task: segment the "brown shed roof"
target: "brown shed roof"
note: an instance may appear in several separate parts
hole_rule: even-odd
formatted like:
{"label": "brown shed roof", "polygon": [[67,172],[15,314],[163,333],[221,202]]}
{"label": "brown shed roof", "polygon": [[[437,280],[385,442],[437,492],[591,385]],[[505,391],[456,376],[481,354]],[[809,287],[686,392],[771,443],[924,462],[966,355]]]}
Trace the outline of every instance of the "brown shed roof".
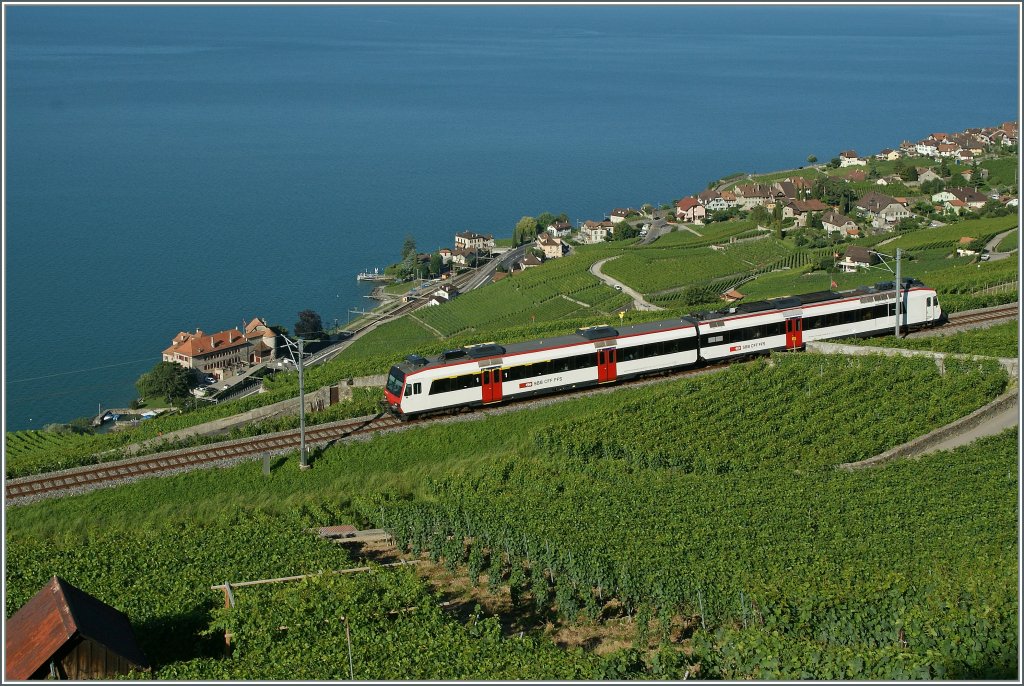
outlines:
{"label": "brown shed roof", "polygon": [[5,635],[6,666],[5,675],[6,680],[27,680],[67,643],[78,636],[89,638],[141,668],[148,668],[148,661],[138,647],[129,621],[126,615],[54,575],[48,583],[7,621]]}

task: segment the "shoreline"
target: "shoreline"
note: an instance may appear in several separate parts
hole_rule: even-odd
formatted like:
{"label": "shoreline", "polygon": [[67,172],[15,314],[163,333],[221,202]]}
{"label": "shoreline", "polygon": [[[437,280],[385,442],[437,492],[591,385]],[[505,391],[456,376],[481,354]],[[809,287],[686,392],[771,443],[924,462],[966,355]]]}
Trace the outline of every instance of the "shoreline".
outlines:
{"label": "shoreline", "polygon": [[[389,295],[383,291],[385,287],[394,283],[394,278],[387,278],[388,284],[383,284],[385,278],[364,279],[368,282],[378,282],[368,295],[362,297],[373,300],[375,304],[371,309],[360,312],[353,318],[328,330],[329,334],[358,329],[379,322],[388,315],[389,306],[402,302],[402,294]],[[734,172],[716,179],[713,185],[713,190],[720,190],[726,187],[746,180],[752,183],[768,183],[754,180],[756,178],[770,177],[781,174],[798,174],[812,168],[820,174],[825,174],[827,169],[833,168],[830,163],[821,163],[816,160],[800,166],[763,172]],[[83,415],[63,421],[58,420],[47,422],[36,427],[29,427],[18,429],[6,429],[7,432],[30,431],[44,431],[46,426],[55,425],[66,426],[87,416]],[[913,155],[910,160],[927,155]],[[847,168],[852,170],[863,167],[852,166]],[[665,203],[659,205],[651,205],[655,207],[664,207]],[[956,165],[962,165],[958,161],[952,160]],[[1019,158],[1019,146],[1015,153]],[[373,276],[379,275],[375,268]],[[384,277],[384,272],[380,271],[380,277]],[[489,284],[481,284],[482,287]],[[684,197],[695,197],[694,195]]]}

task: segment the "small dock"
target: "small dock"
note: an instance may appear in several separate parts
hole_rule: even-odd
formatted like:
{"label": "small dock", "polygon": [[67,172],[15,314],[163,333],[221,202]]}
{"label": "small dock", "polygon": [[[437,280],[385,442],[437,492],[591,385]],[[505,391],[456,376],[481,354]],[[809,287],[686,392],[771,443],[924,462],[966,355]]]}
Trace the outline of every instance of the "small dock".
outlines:
{"label": "small dock", "polygon": [[112,419],[115,420],[121,416],[130,415],[138,415],[147,418],[155,417],[174,408],[139,409],[121,408],[113,408],[104,411],[93,419],[91,424],[94,428],[100,426],[105,422]]}
{"label": "small dock", "polygon": [[389,281],[393,278],[381,272],[376,268],[374,268],[373,272],[366,271],[362,272],[357,275],[357,280],[362,281]]}

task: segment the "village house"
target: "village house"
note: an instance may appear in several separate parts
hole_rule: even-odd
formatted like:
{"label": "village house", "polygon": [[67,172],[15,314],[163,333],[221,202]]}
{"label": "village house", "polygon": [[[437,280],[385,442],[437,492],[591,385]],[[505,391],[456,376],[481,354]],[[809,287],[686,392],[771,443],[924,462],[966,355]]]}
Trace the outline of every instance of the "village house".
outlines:
{"label": "village house", "polygon": [[638,214],[640,213],[638,211],[630,208],[616,208],[609,214],[609,220],[614,223],[618,223],[624,221],[627,216]]}
{"label": "village house", "polygon": [[588,220],[583,223],[579,233],[581,242],[588,244],[594,244],[604,242],[607,238],[608,234],[614,232],[614,224],[609,221],[596,222]]}
{"label": "village house", "polygon": [[262,318],[256,317],[244,326],[244,334],[251,347],[249,351],[249,364],[254,365],[273,360],[277,357],[277,333],[270,328]]}
{"label": "village house", "polygon": [[734,191],[739,209],[748,210],[758,206],[768,206],[772,201],[771,189],[767,186],[762,184],[747,184],[734,187]]}
{"label": "village house", "polygon": [[711,190],[707,190],[698,194],[697,198],[701,205],[705,207],[706,211],[719,211],[729,209],[736,206],[736,199],[734,194],[726,192],[722,193]]}
{"label": "village house", "polygon": [[954,198],[943,201],[941,206],[944,211],[948,213],[952,213],[958,215],[967,210],[966,203],[954,197]]}
{"label": "village house", "polygon": [[702,224],[706,216],[706,209],[699,203],[697,199],[691,196],[680,200],[676,204],[676,216],[681,222],[690,223]]}
{"label": "village house", "polygon": [[483,254],[489,255],[493,249],[495,244],[492,235],[484,235],[468,231],[455,234],[455,249],[474,249]]}
{"label": "village house", "polygon": [[434,306],[448,302],[459,295],[458,289],[448,283],[440,287],[431,293],[426,301],[425,306]]}
{"label": "village house", "polygon": [[543,251],[546,259],[560,258],[563,254],[563,242],[559,238],[552,236],[546,232],[542,232],[537,238],[535,242],[536,246]]}
{"label": "village house", "polygon": [[824,212],[830,210],[831,207],[816,199],[812,199],[806,201],[792,200],[786,203],[783,208],[783,218],[794,217],[797,226],[807,226],[810,214],[813,212]]}
{"label": "village house", "polygon": [[438,252],[441,258],[443,265],[447,265],[451,263],[452,259],[453,253],[450,249],[446,248],[441,248]]}
{"label": "village house", "polygon": [[858,269],[867,268],[878,263],[880,258],[867,248],[860,246],[848,246],[842,259],[837,264],[844,272],[849,273],[856,272]]}
{"label": "village house", "polygon": [[967,206],[973,209],[981,209],[988,200],[985,195],[981,193],[974,188],[970,187],[958,187],[954,188],[947,188],[946,191],[951,193],[957,199],[961,201]]}
{"label": "village house", "polygon": [[773,184],[772,188],[775,199],[784,201],[789,200],[795,200],[800,199],[798,190],[795,184],[787,180],[783,180]]}
{"label": "village house", "polygon": [[939,157],[946,158],[952,157],[960,150],[959,146],[954,143],[939,143],[936,149]]}
{"label": "village house", "polygon": [[880,160],[893,161],[900,159],[903,156],[900,150],[886,148],[877,153],[875,157]]}
{"label": "village house", "polygon": [[519,271],[525,271],[526,269],[539,266],[543,263],[541,259],[529,252],[523,259],[516,263],[515,268]]}
{"label": "village house", "polygon": [[852,170],[840,176],[848,182],[862,182],[866,180],[867,176],[866,172],[859,170]]}
{"label": "village house", "polygon": [[573,229],[572,225],[567,221],[557,221],[546,227],[546,232],[558,238],[563,238],[569,236]]}
{"label": "village house", "polygon": [[938,143],[936,140],[929,138],[918,142],[916,145],[916,151],[918,155],[933,157],[937,156],[938,152]]}
{"label": "village house", "polygon": [[249,365],[249,353],[253,346],[238,329],[231,329],[208,335],[198,328],[195,333],[180,331],[172,340],[172,345],[163,351],[162,360],[166,362],[175,362],[188,369],[193,369],[219,380],[241,371]]}
{"label": "village house", "polygon": [[856,202],[855,207],[862,212],[872,220],[872,226],[879,228],[887,228],[900,220],[911,216],[910,212],[905,205],[899,202],[896,198],[872,191]]}
{"label": "village house", "polygon": [[943,178],[931,168],[923,167],[917,167],[916,170],[918,174],[918,182],[923,183],[935,180],[940,180]]}
{"label": "village house", "polygon": [[824,213],[821,218],[823,227],[828,234],[837,233],[843,236],[848,236],[851,230],[857,230],[857,225],[853,220],[834,211]]}
{"label": "village house", "polygon": [[839,157],[840,163],[840,167],[861,166],[866,166],[867,161],[859,157],[854,150],[848,150],[840,153]]}
{"label": "village house", "polygon": [[956,152],[954,157],[957,161],[963,164],[973,164],[975,157],[975,153],[970,150],[961,149]]}
{"label": "village house", "polygon": [[473,248],[458,248],[452,252],[452,264],[464,267],[473,267],[481,261],[489,257],[489,253]]}

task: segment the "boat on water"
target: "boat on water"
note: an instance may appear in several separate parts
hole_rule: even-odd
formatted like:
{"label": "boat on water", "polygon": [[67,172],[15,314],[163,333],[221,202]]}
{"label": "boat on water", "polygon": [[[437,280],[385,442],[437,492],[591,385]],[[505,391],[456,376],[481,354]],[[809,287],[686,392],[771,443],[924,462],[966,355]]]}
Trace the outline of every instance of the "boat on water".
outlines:
{"label": "boat on water", "polygon": [[357,280],[364,281],[388,281],[392,278],[380,272],[378,268],[374,268],[373,272],[366,271],[362,272],[357,275]]}

